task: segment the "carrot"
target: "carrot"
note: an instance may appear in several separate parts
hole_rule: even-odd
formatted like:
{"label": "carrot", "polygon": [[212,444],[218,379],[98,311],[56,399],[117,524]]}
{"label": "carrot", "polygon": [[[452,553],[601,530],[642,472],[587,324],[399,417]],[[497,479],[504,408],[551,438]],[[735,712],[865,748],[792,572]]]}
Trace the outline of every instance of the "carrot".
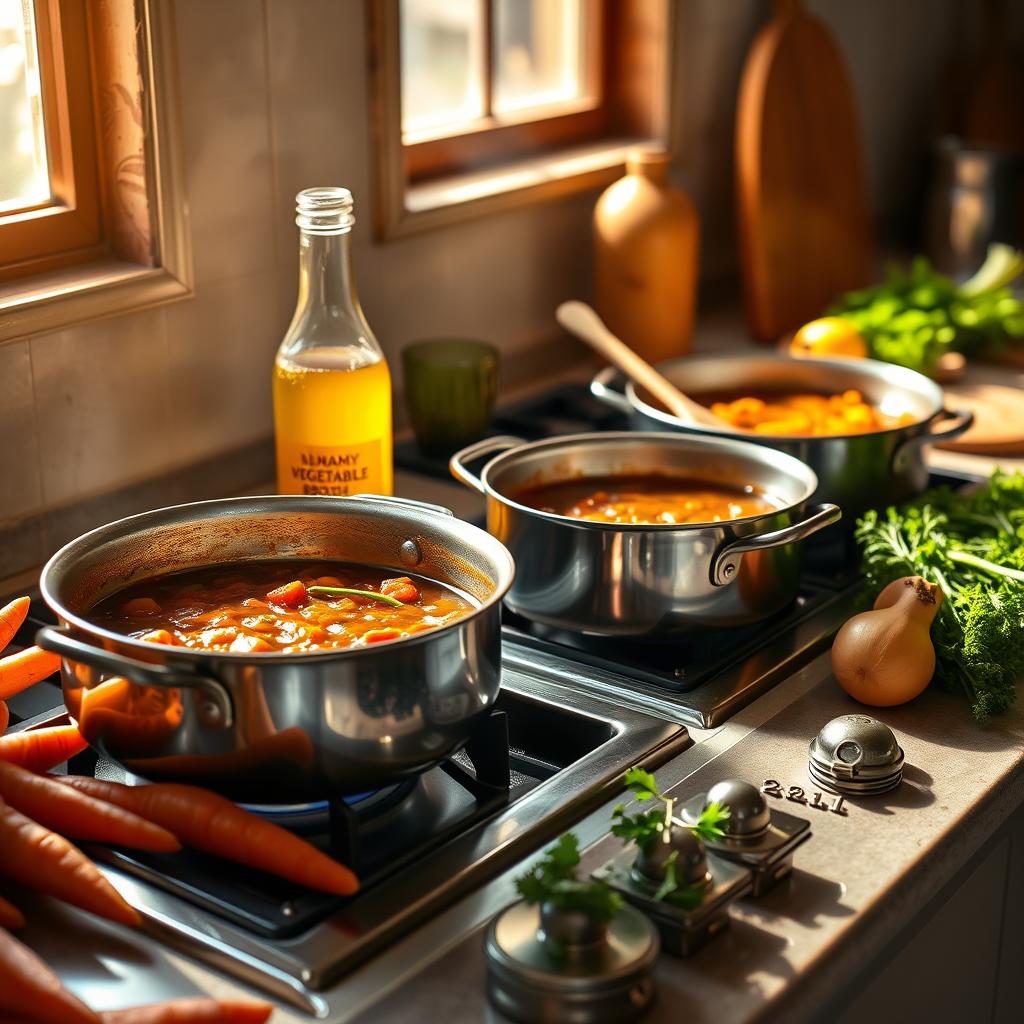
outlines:
{"label": "carrot", "polygon": [[0,659],[0,699],[5,699],[15,695],[30,686],[46,678],[60,669],[61,661],[59,656],[38,647],[29,647],[19,652]]}
{"label": "carrot", "polygon": [[16,764],[31,771],[38,772],[46,771],[85,749],[89,745],[74,724],[25,730],[0,738],[0,760]]}
{"label": "carrot", "polygon": [[412,603],[418,600],[420,595],[418,590],[411,578],[407,576],[382,580],[380,587],[381,593],[391,596],[403,603]]}
{"label": "carrot", "polygon": [[24,926],[26,922],[24,916],[18,908],[2,897],[0,897],[0,929],[5,928],[9,930],[20,928]]}
{"label": "carrot", "polygon": [[30,604],[30,600],[27,596],[18,598],[0,609],[0,652],[8,645],[26,618]]}
{"label": "carrot", "polygon": [[0,736],[2,736],[6,729],[9,719],[9,713],[7,705],[2,701],[0,701]]}
{"label": "carrot", "polygon": [[365,643],[370,644],[392,640],[401,636],[402,634],[400,630],[393,628],[368,630],[363,636]]}
{"label": "carrot", "polygon": [[293,581],[267,593],[266,597],[269,602],[292,609],[296,609],[308,603],[309,595],[302,581]]}
{"label": "carrot", "polygon": [[134,787],[81,776],[67,776],[58,780],[97,798],[107,800],[171,831],[185,845],[277,875],[308,887],[342,895],[350,895],[358,889],[358,881],[351,871],[294,834],[245,811],[223,797],[195,787],[177,784],[155,784]]}
{"label": "carrot", "polygon": [[0,873],[15,883],[44,892],[80,908],[121,923],[136,925],[140,923],[139,915],[121,896],[92,863],[74,846],[62,837],[40,826],[0,799],[0,847],[4,852],[0,867]]}
{"label": "carrot", "polygon": [[36,954],[0,928],[0,1010],[5,1018],[15,1016],[26,1021],[67,1024],[100,1024],[101,1018],[81,1002],[64,987],[60,980]]}
{"label": "carrot", "polygon": [[0,760],[0,797],[9,805],[43,826],[54,830],[70,839],[101,842],[160,852],[172,852],[180,849],[180,844],[171,833],[123,809],[61,785],[53,778],[35,773]]}
{"label": "carrot", "polygon": [[263,1024],[271,1015],[274,1006],[266,1003],[229,1002],[200,997],[180,999],[165,1003],[104,1012],[100,1015],[104,1024]]}

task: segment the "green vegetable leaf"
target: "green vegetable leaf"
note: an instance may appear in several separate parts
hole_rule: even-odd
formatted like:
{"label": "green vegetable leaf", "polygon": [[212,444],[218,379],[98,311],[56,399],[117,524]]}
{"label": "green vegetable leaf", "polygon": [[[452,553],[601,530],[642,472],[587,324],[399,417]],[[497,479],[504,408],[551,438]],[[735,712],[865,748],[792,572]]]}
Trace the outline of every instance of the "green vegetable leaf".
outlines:
{"label": "green vegetable leaf", "polygon": [[714,800],[706,806],[695,824],[691,826],[694,832],[704,840],[715,840],[720,839],[725,835],[721,824],[729,819],[731,813],[729,808]]}
{"label": "green vegetable leaf", "polygon": [[625,786],[633,792],[635,799],[640,800],[647,800],[661,797],[655,778],[652,774],[639,767],[631,767],[625,774]]}
{"label": "green vegetable leaf", "polygon": [[601,921],[610,920],[622,905],[622,898],[603,882],[596,880],[581,881],[576,877],[580,860],[577,837],[572,833],[566,833],[552,846],[546,850],[542,859],[532,868],[516,880],[516,887],[523,900],[531,905],[548,902],[561,909],[581,912]]}
{"label": "green vegetable leaf", "polygon": [[985,486],[967,494],[936,487],[904,507],[868,512],[857,522],[856,535],[862,550],[862,562],[868,593],[872,598],[891,581],[907,575],[919,575],[941,586],[945,599],[930,629],[937,657],[937,680],[943,685],[964,692],[977,719],[1005,711],[1016,698],[1016,682],[1024,677],[1024,645],[1019,641],[1024,629],[1024,474],[996,471]]}

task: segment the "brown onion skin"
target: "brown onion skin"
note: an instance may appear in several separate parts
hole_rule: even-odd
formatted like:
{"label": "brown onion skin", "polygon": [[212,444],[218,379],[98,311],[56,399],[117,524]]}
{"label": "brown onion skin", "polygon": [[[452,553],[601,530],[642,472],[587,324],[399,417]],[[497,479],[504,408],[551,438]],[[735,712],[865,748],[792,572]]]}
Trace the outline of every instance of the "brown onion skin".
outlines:
{"label": "brown onion skin", "polygon": [[877,598],[874,609],[854,616],[843,625],[836,637],[831,656],[833,672],[841,686],[850,696],[861,703],[876,707],[896,706],[914,699],[926,688],[934,673],[936,659],[929,633],[930,625],[940,607],[943,596],[940,588],[919,577],[907,577],[889,584]]}

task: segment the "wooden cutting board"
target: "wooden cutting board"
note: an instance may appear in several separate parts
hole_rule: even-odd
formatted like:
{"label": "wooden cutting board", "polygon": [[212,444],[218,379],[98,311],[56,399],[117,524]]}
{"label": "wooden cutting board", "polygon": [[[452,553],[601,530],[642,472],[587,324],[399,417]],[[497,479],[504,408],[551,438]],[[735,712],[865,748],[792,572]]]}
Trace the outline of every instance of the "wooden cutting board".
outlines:
{"label": "wooden cutting board", "polygon": [[1024,389],[979,383],[975,384],[962,384],[944,388],[946,408],[953,410],[967,408],[975,413],[975,422],[969,430],[958,438],[937,446],[946,450],[989,455],[1024,455]]}
{"label": "wooden cutting board", "polygon": [[755,37],[741,81],[736,128],[736,159],[740,244],[746,314],[752,336],[769,343],[823,313],[840,292],[868,284],[871,266],[870,221],[857,115],[844,61],[832,36],[820,21],[804,12],[798,0],[776,0],[774,19]]}

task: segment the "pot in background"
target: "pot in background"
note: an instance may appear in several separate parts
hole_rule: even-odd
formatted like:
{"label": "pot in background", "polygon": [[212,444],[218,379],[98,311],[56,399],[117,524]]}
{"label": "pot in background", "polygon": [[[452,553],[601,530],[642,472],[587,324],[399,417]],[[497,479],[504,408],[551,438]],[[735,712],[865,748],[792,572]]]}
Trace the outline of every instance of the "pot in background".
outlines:
{"label": "pot in background", "polygon": [[843,531],[851,532],[856,519],[865,509],[904,502],[927,488],[929,473],[923,454],[927,444],[950,440],[964,433],[974,420],[971,411],[946,411],[941,387],[929,378],[907,368],[867,359],[798,359],[767,355],[693,356],[660,364],[658,370],[689,396],[701,399],[702,395],[737,397],[774,391],[834,394],[853,388],[884,412],[897,415],[906,410],[915,417],[912,424],[864,434],[804,437],[771,436],[739,431],[723,421],[720,429],[685,423],[670,414],[643,392],[609,368],[598,373],[591,382],[591,392],[607,404],[629,414],[637,430],[670,430],[705,438],[732,439],[785,453],[808,465],[818,479],[811,501],[837,503],[843,510]]}
{"label": "pot in background", "polygon": [[[516,561],[516,577],[505,602],[517,614],[552,627],[597,635],[629,637],[665,637],[701,629],[735,626],[764,618],[785,607],[796,595],[800,572],[800,541],[841,516],[836,505],[804,508],[818,484],[813,472],[791,456],[743,442],[675,434],[615,432],[565,436],[528,444],[518,438],[496,437],[470,446],[451,458],[452,475],[486,496],[488,530],[508,547]],[[638,525],[583,521],[528,507],[515,500],[517,489],[581,477],[647,474],[675,475],[730,486],[753,486],[778,503],[773,511],[728,522],[674,525]],[[487,455],[491,457],[477,477],[467,465]]]}
{"label": "pot in background", "polygon": [[[269,496],[204,502],[139,514],[89,532],[58,551],[43,569],[40,591],[62,626],[39,631],[39,645],[63,655],[62,682],[66,704],[92,744],[132,772],[152,780],[191,782],[251,803],[296,802],[378,789],[420,772],[457,750],[492,706],[500,689],[500,608],[513,576],[512,558],[494,538],[437,507],[388,497]],[[368,647],[294,655],[277,652],[241,654],[156,645],[90,624],[85,614],[98,600],[139,580],[171,572],[244,560],[342,560],[420,574],[469,594],[479,605],[468,616],[435,630]],[[100,683],[113,677],[130,689],[111,714],[104,694],[90,695]]]}

